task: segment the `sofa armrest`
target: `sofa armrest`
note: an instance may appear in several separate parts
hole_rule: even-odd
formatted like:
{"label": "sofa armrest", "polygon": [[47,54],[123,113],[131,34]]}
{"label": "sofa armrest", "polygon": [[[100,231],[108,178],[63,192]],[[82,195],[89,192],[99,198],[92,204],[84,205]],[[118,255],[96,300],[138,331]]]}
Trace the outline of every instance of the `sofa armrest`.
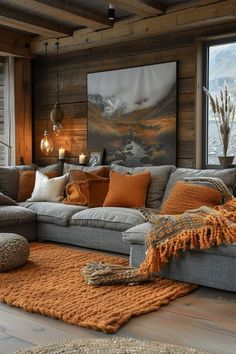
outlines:
{"label": "sofa armrest", "polygon": [[152,230],[155,226],[155,225],[149,222],[147,222],[133,227],[123,232],[122,233],[123,237],[123,241],[128,243],[145,244],[145,241],[147,233]]}

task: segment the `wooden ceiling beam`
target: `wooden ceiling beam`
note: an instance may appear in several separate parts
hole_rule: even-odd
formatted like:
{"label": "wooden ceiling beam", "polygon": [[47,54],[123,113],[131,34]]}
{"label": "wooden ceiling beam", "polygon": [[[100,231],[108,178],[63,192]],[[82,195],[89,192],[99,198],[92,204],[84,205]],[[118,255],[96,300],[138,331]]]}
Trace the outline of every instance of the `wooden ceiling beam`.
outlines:
{"label": "wooden ceiling beam", "polygon": [[30,15],[18,10],[14,10],[11,8],[1,5],[0,12],[0,25],[1,25],[27,32],[43,35],[66,36],[71,36],[73,33],[72,29],[68,27],[63,25],[59,25],[50,21],[40,18],[36,16]]}
{"label": "wooden ceiling beam", "polygon": [[24,48],[16,46],[9,45],[8,43],[4,43],[0,42],[0,55],[3,56],[10,56],[27,58],[31,58],[34,56],[30,53],[29,48]]}
{"label": "wooden ceiling beam", "polygon": [[[184,9],[171,13],[160,16],[143,19],[132,23],[125,23],[119,22],[115,23],[113,28],[100,31],[93,31],[89,29],[74,31],[73,37],[63,38],[60,41],[60,52],[70,52],[83,49],[113,44],[119,42],[125,42],[142,38],[154,36],[161,34],[165,34],[173,32],[180,32],[186,30],[197,28],[205,26],[218,24],[235,21],[236,19],[236,0],[222,0],[224,1],[214,3],[204,6],[198,6]],[[31,41],[31,50],[33,54],[43,54],[44,50],[43,41],[36,38]],[[48,51],[55,54],[55,49],[54,40],[49,40]]]}
{"label": "wooden ceiling beam", "polygon": [[20,57],[31,58],[32,56],[31,52],[30,51],[30,35],[23,33],[18,32],[11,30],[0,28],[0,55],[5,56],[16,56]]}
{"label": "wooden ceiling beam", "polygon": [[104,28],[111,27],[111,22],[105,17],[95,14],[90,11],[83,9],[79,8],[79,7],[61,0],[9,0],[10,5],[19,5],[23,8],[33,10],[44,14],[50,16],[57,18],[58,20],[62,19],[71,22],[76,25],[94,28]]}
{"label": "wooden ceiling beam", "polygon": [[153,17],[165,13],[165,6],[157,1],[151,0],[131,0],[133,1],[127,0],[106,0],[107,3],[111,4],[115,7],[117,7],[133,13],[138,16],[142,18],[149,17]]}

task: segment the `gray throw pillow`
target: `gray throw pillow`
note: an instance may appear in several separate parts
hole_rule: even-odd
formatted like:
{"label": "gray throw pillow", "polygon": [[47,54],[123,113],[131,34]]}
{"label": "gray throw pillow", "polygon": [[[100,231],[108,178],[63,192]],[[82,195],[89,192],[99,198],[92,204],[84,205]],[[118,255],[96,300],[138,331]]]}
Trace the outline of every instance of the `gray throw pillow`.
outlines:
{"label": "gray throw pillow", "polygon": [[16,203],[17,202],[7,196],[0,192],[0,203],[1,207],[3,205],[19,205]]}

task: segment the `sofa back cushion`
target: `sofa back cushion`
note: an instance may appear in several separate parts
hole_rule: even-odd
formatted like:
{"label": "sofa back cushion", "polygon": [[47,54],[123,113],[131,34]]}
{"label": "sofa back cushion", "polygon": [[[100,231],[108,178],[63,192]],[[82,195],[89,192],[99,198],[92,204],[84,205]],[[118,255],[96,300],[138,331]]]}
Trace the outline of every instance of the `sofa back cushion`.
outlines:
{"label": "sofa back cushion", "polygon": [[186,177],[187,178],[192,177],[215,177],[221,179],[225,184],[231,191],[233,190],[236,174],[236,168],[220,169],[209,169],[203,170],[199,169],[177,168],[171,173],[171,174],[168,182],[166,188],[163,198],[163,202],[166,200],[171,190],[177,181],[184,181]]}
{"label": "sofa back cushion", "polygon": [[110,180],[108,192],[105,200],[103,204],[104,207],[125,207],[129,208],[142,207],[146,207],[146,196],[148,187],[150,183],[150,179],[151,175],[148,171],[132,175],[130,174],[121,174],[111,170],[110,176]]}
{"label": "sofa back cushion", "polygon": [[174,186],[171,191],[164,203],[161,209],[160,214],[165,214],[172,215],[181,214],[188,210],[192,209],[196,209],[202,206],[207,206],[212,207],[221,204],[222,198],[222,193],[208,186],[188,183],[182,181],[178,181]]}
{"label": "sofa back cushion", "polygon": [[109,166],[84,166],[72,164],[64,163],[63,168],[63,174],[70,173],[71,170],[80,170],[80,171],[92,173],[103,167],[106,167],[104,168],[109,169]]}
{"label": "sofa back cushion", "polygon": [[110,169],[119,173],[125,173],[134,174],[147,171],[151,172],[151,178],[149,186],[147,193],[146,202],[146,207],[157,209],[159,210],[160,208],[163,196],[171,171],[175,169],[175,166],[170,165],[158,166],[131,167],[117,166],[119,165],[112,164]]}
{"label": "sofa back cushion", "polygon": [[44,174],[45,174],[49,172],[55,171],[57,170],[59,174],[60,168],[60,167],[58,163],[54,164],[47,165],[43,167],[38,167],[37,170]]}
{"label": "sofa back cushion", "polygon": [[37,165],[31,164],[33,165],[27,165],[13,166],[9,167],[9,166],[4,167],[0,167],[0,192],[1,192],[13,199],[16,200],[18,187],[19,171],[24,170],[36,170]]}

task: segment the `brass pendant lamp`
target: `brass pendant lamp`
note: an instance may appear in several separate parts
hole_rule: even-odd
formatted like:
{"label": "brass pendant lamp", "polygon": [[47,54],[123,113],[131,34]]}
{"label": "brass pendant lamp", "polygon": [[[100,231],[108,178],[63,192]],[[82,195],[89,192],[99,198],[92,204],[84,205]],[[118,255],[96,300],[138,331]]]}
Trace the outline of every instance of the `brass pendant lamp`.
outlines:
{"label": "brass pendant lamp", "polygon": [[[40,149],[44,155],[49,155],[53,150],[53,143],[49,133],[47,130],[46,131],[45,129],[43,138],[41,140],[40,145]],[[47,69],[48,71],[47,53],[47,49],[48,43],[46,42],[44,43],[45,49],[46,67],[45,79],[46,93],[47,91],[47,78],[48,74]]]}
{"label": "brass pendant lamp", "polygon": [[57,49],[56,56],[56,102],[50,114],[50,118],[53,124],[53,131],[55,134],[57,136],[61,134],[63,130],[62,124],[61,123],[64,117],[64,113],[61,108],[59,102],[58,95],[59,89],[58,72],[59,46],[59,42],[57,39],[57,42],[55,44]]}

